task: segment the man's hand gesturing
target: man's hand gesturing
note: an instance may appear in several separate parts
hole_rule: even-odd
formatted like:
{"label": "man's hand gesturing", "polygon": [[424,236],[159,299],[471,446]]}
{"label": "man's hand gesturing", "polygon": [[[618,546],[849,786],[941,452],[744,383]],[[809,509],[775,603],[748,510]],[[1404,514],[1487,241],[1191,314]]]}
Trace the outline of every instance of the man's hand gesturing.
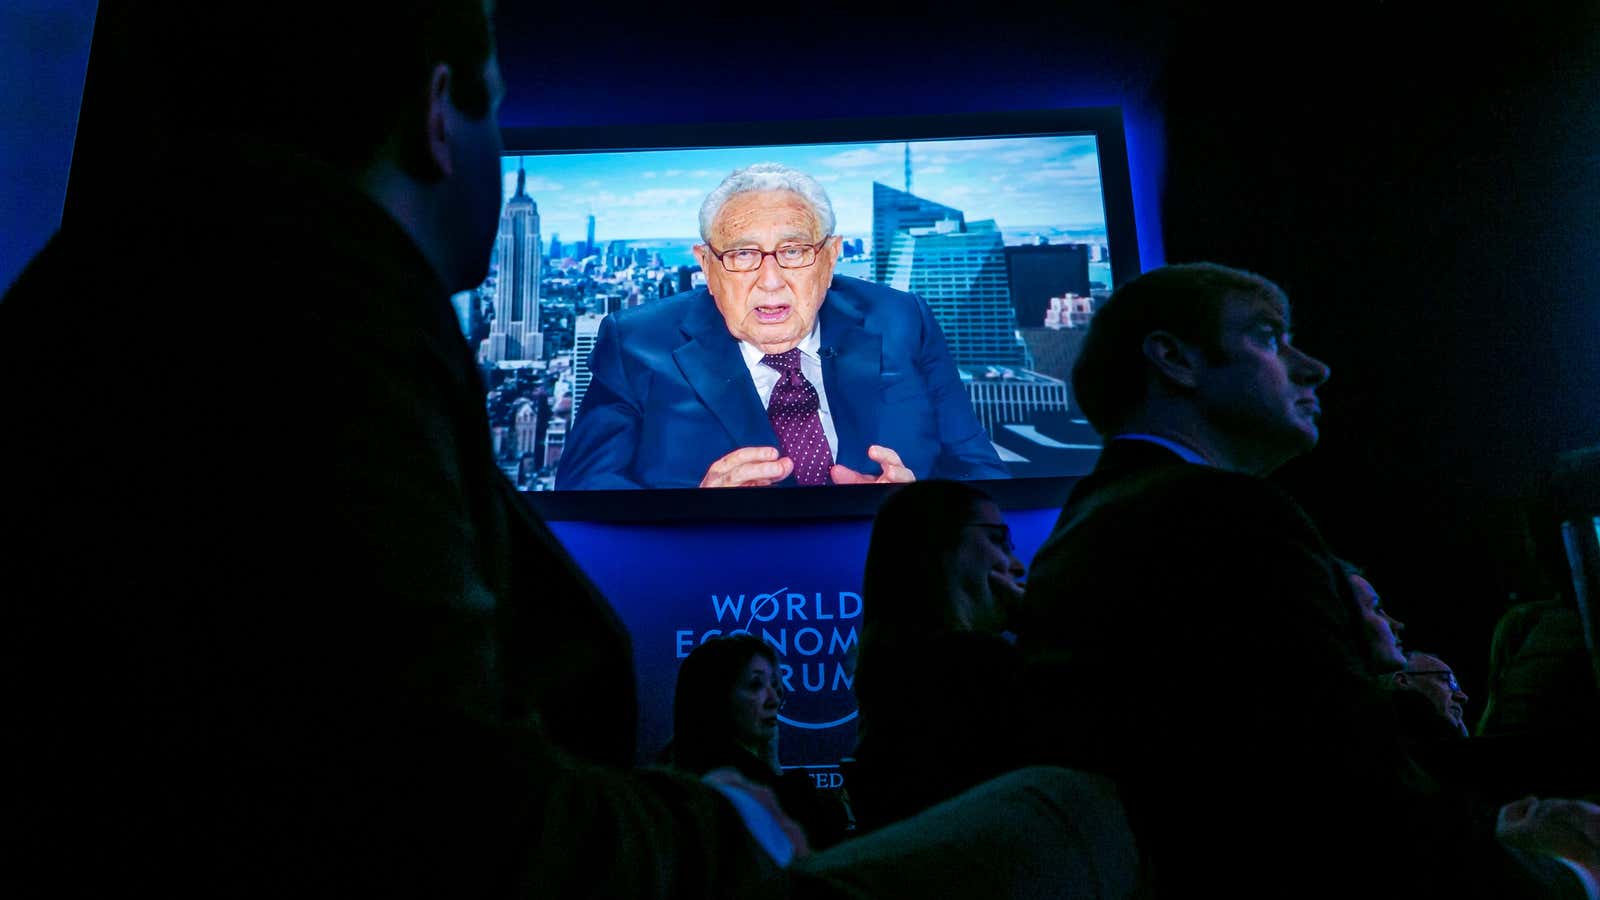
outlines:
{"label": "man's hand gesturing", "polygon": [[791,458],[785,457],[780,458],[778,449],[773,447],[747,447],[737,449],[723,456],[711,464],[701,482],[699,487],[739,487],[771,485],[789,476],[795,466]]}

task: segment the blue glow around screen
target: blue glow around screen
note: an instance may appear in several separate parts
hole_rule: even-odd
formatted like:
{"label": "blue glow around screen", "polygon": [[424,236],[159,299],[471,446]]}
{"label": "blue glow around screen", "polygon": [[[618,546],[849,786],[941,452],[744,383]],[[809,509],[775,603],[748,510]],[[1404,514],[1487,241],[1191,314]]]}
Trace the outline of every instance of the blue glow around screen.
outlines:
{"label": "blue glow around screen", "polygon": [[[1100,440],[1069,408],[1068,376],[1089,317],[1113,285],[1100,157],[1094,135],[1058,134],[1011,137],[505,155],[502,161],[504,213],[489,277],[477,290],[456,296],[462,326],[482,365],[495,450],[503,470],[522,491],[551,489],[568,425],[587,385],[587,356],[600,320],[606,315],[704,285],[691,249],[699,239],[698,210],[703,199],[731,170],[758,162],[780,162],[815,176],[829,193],[844,246],[836,273],[906,288],[926,299],[943,329],[978,416],[1013,477],[1080,475],[1092,468]],[[915,253],[890,256],[877,241],[919,243]]]}

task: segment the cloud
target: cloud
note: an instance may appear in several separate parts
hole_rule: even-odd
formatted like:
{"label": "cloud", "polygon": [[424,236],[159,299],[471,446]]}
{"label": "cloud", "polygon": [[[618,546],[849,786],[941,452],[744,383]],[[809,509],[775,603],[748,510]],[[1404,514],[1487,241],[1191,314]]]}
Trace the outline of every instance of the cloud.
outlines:
{"label": "cloud", "polygon": [[1031,148],[1013,150],[999,153],[994,158],[1005,165],[1020,166],[1036,163],[1051,157],[1055,154],[1040,152]]}
{"label": "cloud", "polygon": [[[565,187],[561,183],[537,176],[529,175],[526,179],[525,190],[537,200],[539,194],[563,191]],[[518,171],[504,172],[502,178],[503,196],[507,198],[513,196],[516,190]]]}
{"label": "cloud", "polygon": [[687,206],[691,204],[697,208],[703,197],[703,191],[695,188],[651,188],[624,194],[603,191],[586,199],[597,209],[645,209],[669,206]]}
{"label": "cloud", "polygon": [[1024,177],[1025,181],[1031,183],[1042,183],[1072,186],[1098,186],[1100,182],[1100,173],[1095,159],[1086,156],[1071,159],[1062,164],[1050,164],[1029,172]]}
{"label": "cloud", "polygon": [[903,151],[900,144],[885,144],[872,147],[859,147],[818,159],[818,164],[825,167],[851,169],[890,164],[901,158]]}
{"label": "cloud", "polygon": [[925,151],[914,151],[914,161],[946,165],[980,159],[999,162],[1012,166],[1054,161],[1062,159],[1092,158],[1092,141],[1084,137],[1064,137],[1056,139],[1039,140],[1031,138],[983,138],[937,142]]}

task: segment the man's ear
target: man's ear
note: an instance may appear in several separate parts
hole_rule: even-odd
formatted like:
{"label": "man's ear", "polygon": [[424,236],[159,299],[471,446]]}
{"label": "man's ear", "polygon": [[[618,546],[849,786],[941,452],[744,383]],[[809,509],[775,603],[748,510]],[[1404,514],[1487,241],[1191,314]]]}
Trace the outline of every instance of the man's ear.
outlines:
{"label": "man's ear", "polygon": [[457,113],[450,99],[451,71],[447,64],[441,63],[434,66],[428,81],[423,137],[425,149],[421,160],[428,170],[424,174],[430,177],[448,177],[453,174],[454,166],[451,139]]}
{"label": "man's ear", "polygon": [[1142,344],[1142,351],[1149,362],[1165,379],[1183,387],[1192,388],[1197,385],[1199,368],[1205,363],[1204,356],[1198,348],[1167,331],[1154,331],[1146,335]]}
{"label": "man's ear", "polygon": [[1394,672],[1390,677],[1394,685],[1399,688],[1410,688],[1411,682],[1407,674],[1403,672]]}

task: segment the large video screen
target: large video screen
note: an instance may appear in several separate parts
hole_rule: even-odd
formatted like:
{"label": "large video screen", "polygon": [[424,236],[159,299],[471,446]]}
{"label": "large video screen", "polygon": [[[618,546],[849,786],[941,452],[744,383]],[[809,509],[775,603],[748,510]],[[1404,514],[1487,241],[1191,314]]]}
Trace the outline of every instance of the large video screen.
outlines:
{"label": "large video screen", "polygon": [[[552,491],[596,374],[591,355],[608,316],[623,322],[639,307],[668,302],[714,304],[692,249],[701,242],[698,215],[703,199],[732,171],[757,162],[778,162],[814,176],[828,192],[836,218],[835,288],[853,279],[920,297],[942,335],[960,387],[997,461],[982,477],[1035,478],[1084,474],[1098,456],[1099,439],[1074,409],[1068,376],[1089,319],[1114,286],[1137,273],[1126,156],[1116,110],[1075,110],[997,116],[924,117],[717,128],[509,131],[503,165],[503,212],[490,274],[481,287],[454,298],[462,327],[481,365],[495,453],[505,474],[524,491]],[[704,442],[678,440],[664,452],[700,453],[690,468],[714,461],[727,438],[718,431]],[[683,397],[640,411],[647,425],[684,412]],[[827,383],[824,393],[836,419],[851,397],[847,384]],[[684,397],[717,403],[690,380]],[[750,379],[750,372],[733,365],[726,376]],[[640,487],[693,487],[637,480]],[[620,459],[646,450],[619,447]]]}

